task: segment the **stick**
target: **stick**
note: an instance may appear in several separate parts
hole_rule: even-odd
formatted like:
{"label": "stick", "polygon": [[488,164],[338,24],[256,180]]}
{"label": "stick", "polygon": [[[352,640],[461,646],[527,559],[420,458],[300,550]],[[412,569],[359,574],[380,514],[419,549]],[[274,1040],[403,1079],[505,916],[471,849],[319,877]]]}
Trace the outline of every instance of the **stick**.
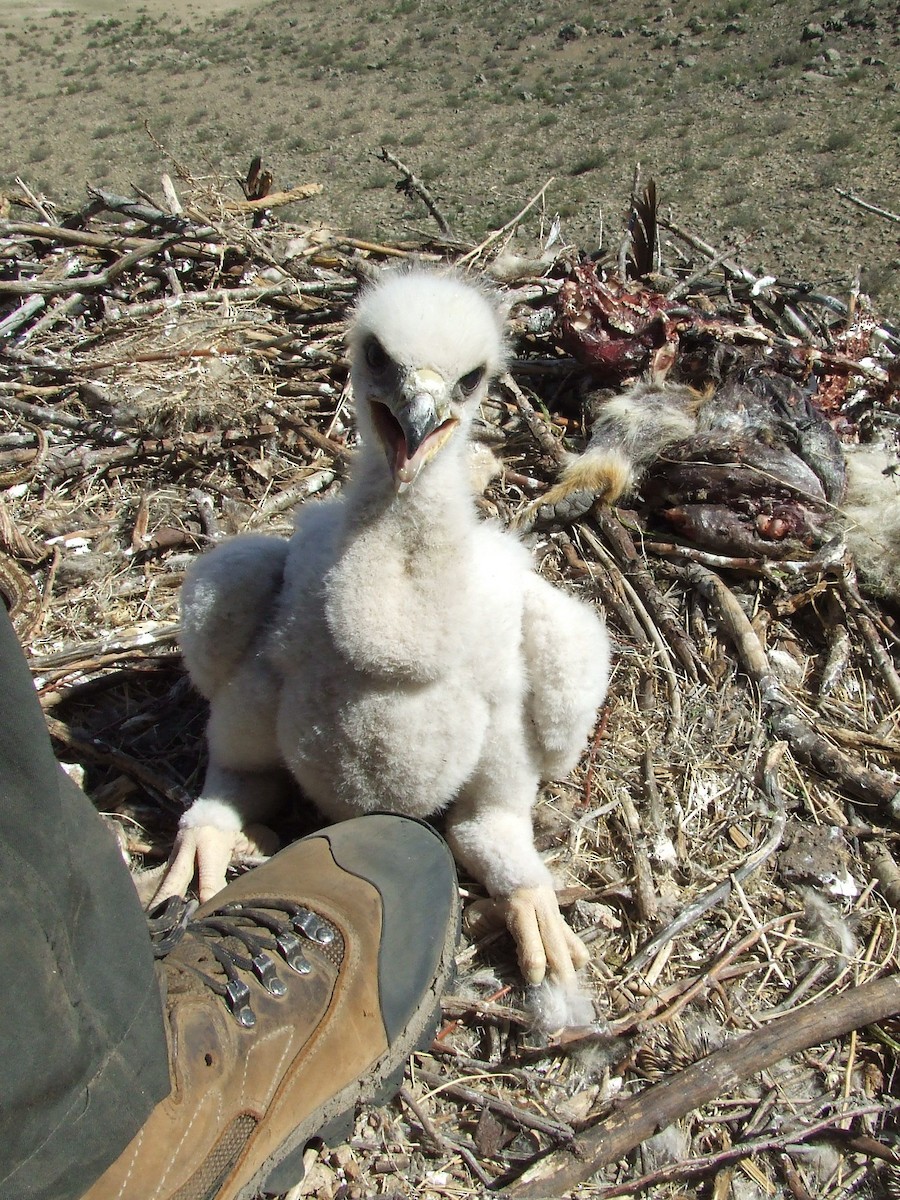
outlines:
{"label": "stick", "polygon": [[398,1094],[399,1100],[408,1107],[435,1148],[440,1153],[459,1154],[471,1171],[485,1187],[490,1187],[494,1181],[481,1167],[472,1151],[466,1147],[444,1136],[437,1128],[412,1095],[408,1088],[403,1086]]}
{"label": "stick", "polygon": [[323,191],[323,184],[311,183],[297,186],[287,191],[270,193],[263,197],[256,199],[249,199],[226,202],[224,206],[226,212],[256,212],[297,202],[308,197],[319,194]]}
{"label": "stick", "polygon": [[480,1092],[439,1074],[419,1067],[415,1074],[431,1088],[439,1088],[442,1092],[480,1108],[488,1107],[500,1115],[507,1118],[523,1128],[538,1130],[562,1141],[572,1140],[575,1132],[567,1125],[525,1110],[488,1094]]}
{"label": "stick", "polygon": [[742,1036],[657,1085],[644,1090],[596,1126],[578,1136],[571,1148],[557,1150],[528,1169],[513,1185],[504,1189],[502,1194],[519,1199],[560,1196],[686,1114],[725,1093],[735,1093],[744,1080],[801,1051],[837,1039],[850,1031],[890,1018],[900,1012],[900,975],[895,974],[821,999],[800,1010],[796,1010]]}
{"label": "stick", "polygon": [[126,319],[137,319],[182,307],[188,308],[205,304],[222,304],[255,303],[281,297],[345,293],[353,288],[353,284],[334,284],[327,282],[286,279],[279,283],[238,288],[220,288],[185,293],[163,299],[130,305],[111,315],[108,320],[112,323]]}
{"label": "stick", "polygon": [[0,321],[0,338],[3,338],[14,332],[45,306],[46,302],[41,296],[32,296],[25,300],[2,321]]}
{"label": "stick", "polygon": [[567,455],[560,439],[553,433],[550,425],[537,411],[509,373],[504,373],[497,382],[511,395],[517,408],[544,454],[548,455],[559,466],[564,465]]}
{"label": "stick", "polygon": [[461,267],[475,261],[485,249],[504,236],[508,231],[516,226],[522,218],[544,195],[556,178],[550,177],[542,187],[512,219],[499,229],[492,232],[477,246],[459,259],[457,265]]}
{"label": "stick", "polygon": [[578,531],[598,558],[606,567],[620,573],[623,588],[640,622],[657,652],[661,669],[666,680],[671,712],[671,719],[667,735],[669,741],[680,730],[682,723],[682,707],[680,690],[673,662],[666,643],[655,622],[633,584],[611,554],[593,533],[587,525],[578,524]]}
{"label": "stick", "polygon": [[181,216],[169,214],[154,206],[117,195],[106,190],[89,186],[87,190],[89,195],[101,204],[104,208],[130,216],[143,223],[187,239],[204,241],[221,240],[221,234],[210,225],[198,226]]}
{"label": "stick", "polygon": [[874,214],[896,223],[900,223],[900,215],[896,214],[865,201],[851,193],[836,186],[835,189],[838,195],[861,208]]}
{"label": "stick", "polygon": [[454,237],[451,228],[441,212],[430,192],[424,184],[411,170],[384,147],[382,147],[378,158],[392,166],[401,173],[404,177],[397,186],[399,190],[407,194],[413,193],[419,197],[437,223],[442,234],[447,237]]}
{"label": "stick", "polygon": [[153,647],[170,644],[176,641],[179,633],[179,625],[174,622],[159,623],[143,630],[121,633],[83,643],[66,645],[56,652],[44,655],[31,655],[29,665],[33,673],[41,674],[59,667],[71,667],[73,663],[103,656],[125,655],[131,652],[151,652]]}
{"label": "stick", "polygon": [[662,594],[627,530],[617,516],[607,508],[598,506],[594,513],[594,519],[625,574],[639,590],[656,623],[692,682],[698,683],[701,673],[708,682],[709,675],[691,638],[681,627],[671,606]]}
{"label": "stick", "polygon": [[703,595],[715,605],[719,616],[732,639],[743,667],[758,688],[763,712],[773,735],[788,742],[795,756],[827,778],[832,779],[851,796],[884,809],[893,817],[900,815],[900,785],[895,778],[873,768],[867,768],[830,744],[798,716],[791,701],[771,671],[766,654],[757,635],[735,596],[715,574],[699,564],[690,564],[684,572]]}
{"label": "stick", "polygon": [[59,426],[76,431],[86,437],[98,438],[102,440],[121,441],[124,435],[119,431],[95,422],[89,422],[62,410],[53,410],[11,397],[0,396],[0,411],[6,411],[22,416],[35,423]]}
{"label": "stick", "polygon": [[622,789],[619,795],[619,801],[622,814],[621,826],[630,849],[634,868],[635,890],[635,899],[638,915],[642,924],[655,924],[658,913],[658,899],[655,888],[651,865],[645,846],[646,839],[642,831],[638,811],[626,789]]}
{"label": "stick", "polygon": [[875,625],[861,608],[853,608],[852,613],[853,619],[861,633],[874,663],[880,670],[886,687],[895,706],[900,708],[900,678],[890,656],[881,642]]}
{"label": "stick", "polygon": [[[45,198],[39,198],[28,186],[21,177],[15,177],[15,183],[21,188],[23,193],[31,205],[46,222],[52,222],[51,210],[44,206],[48,203]],[[50,208],[54,207],[51,203]]]}
{"label": "stick", "polygon": [[172,810],[177,813],[185,812],[193,798],[178,784],[170,782],[130,755],[100,742],[81,732],[70,730],[66,724],[51,716],[44,715],[51,737],[69,749],[86,758],[112,766],[165,800]]}
{"label": "stick", "polygon": [[174,244],[176,237],[168,237],[155,241],[148,241],[142,246],[123,255],[102,271],[68,280],[63,279],[48,281],[36,279],[27,282],[11,281],[0,281],[0,294],[24,296],[39,295],[70,295],[74,293],[94,292],[105,288],[124,272],[144,259]]}
{"label": "stick", "polygon": [[[155,244],[153,239],[125,236],[120,233],[105,234],[55,225],[45,225],[38,223],[0,221],[0,236],[19,234],[30,240],[43,239],[54,245],[58,244],[84,246],[96,249],[118,252]],[[200,258],[206,253],[203,248],[189,243],[174,243],[178,257]]]}
{"label": "stick", "polygon": [[730,895],[734,882],[741,883],[770,857],[781,843],[787,825],[783,797],[777,778],[777,767],[785,748],[783,743],[775,743],[767,752],[762,769],[761,787],[776,807],[769,837],[726,879],[699,897],[639,950],[625,965],[626,974],[640,972],[652,961],[663,946],[697,922],[709,909],[720,904]]}
{"label": "stick", "polygon": [[900,869],[886,846],[880,842],[866,843],[862,849],[865,858],[884,898],[895,908],[900,908]]}
{"label": "stick", "polygon": [[[857,1151],[881,1158],[889,1148],[875,1143],[882,1153],[878,1154],[871,1144],[875,1139],[850,1138],[842,1128],[835,1128],[836,1123],[867,1116],[883,1115],[883,1109],[870,1106],[847,1112],[833,1113],[807,1127],[744,1141],[709,1155],[672,1163],[619,1185],[602,1189],[601,1200],[610,1200],[614,1197],[634,1195],[651,1187],[672,1182],[680,1182],[717,1171],[728,1164],[760,1154],[793,1146],[825,1135],[839,1138],[844,1146],[856,1150],[855,1142],[864,1142],[869,1149]],[[897,1161],[894,1157],[886,1161]]]}

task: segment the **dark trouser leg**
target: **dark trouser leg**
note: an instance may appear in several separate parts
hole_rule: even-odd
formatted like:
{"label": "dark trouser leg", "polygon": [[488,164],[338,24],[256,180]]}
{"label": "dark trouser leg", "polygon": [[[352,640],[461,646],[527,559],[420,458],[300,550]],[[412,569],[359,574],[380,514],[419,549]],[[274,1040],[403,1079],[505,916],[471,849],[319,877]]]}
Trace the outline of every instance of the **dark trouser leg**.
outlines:
{"label": "dark trouser leg", "polygon": [[58,768],[28,671],[5,610],[0,601],[0,1015],[0,1200],[76,1200],[119,1154],[170,1088],[159,990],[144,916],[114,840],[88,799]]}

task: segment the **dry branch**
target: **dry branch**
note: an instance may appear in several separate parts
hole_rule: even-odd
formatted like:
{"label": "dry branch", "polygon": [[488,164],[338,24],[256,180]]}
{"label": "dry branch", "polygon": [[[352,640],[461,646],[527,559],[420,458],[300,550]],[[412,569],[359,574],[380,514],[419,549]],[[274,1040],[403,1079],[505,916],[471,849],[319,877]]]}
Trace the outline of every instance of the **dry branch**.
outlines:
{"label": "dry branch", "polygon": [[[614,1197],[637,1195],[653,1187],[708,1176],[733,1163],[765,1153],[786,1149],[818,1139],[837,1138],[848,1148],[893,1162],[897,1160],[890,1149],[876,1142],[873,1147],[873,1139],[855,1138],[843,1128],[845,1122],[880,1115],[881,1108],[867,1107],[834,1113],[807,1126],[795,1126],[782,1133],[741,1140],[737,1144],[704,1156],[673,1163],[619,1185],[602,1189],[601,1200],[610,1200]],[[812,1200],[808,1192],[791,1189],[794,1200]]]}
{"label": "dry branch", "polygon": [[273,192],[259,198],[225,202],[224,208],[226,212],[256,212],[288,205],[321,193],[323,189],[322,184],[302,184],[286,191]]}
{"label": "dry branch", "polygon": [[670,923],[647,942],[625,965],[626,973],[638,973],[645,969],[662,949],[696,923],[710,909],[725,902],[736,884],[740,884],[768,860],[779,847],[784,836],[786,819],[783,796],[777,778],[777,768],[784,751],[784,744],[776,743],[767,752],[762,769],[761,788],[775,806],[771,831],[765,840],[728,878],[701,895],[689,905]]}
{"label": "dry branch", "polygon": [[419,197],[435,220],[442,234],[447,237],[453,237],[452,232],[448,222],[441,212],[434,198],[426,186],[411,170],[386,148],[382,147],[378,157],[383,161],[394,167],[403,177],[400,182],[396,185],[399,190]]}
{"label": "dry branch", "polygon": [[473,1105],[480,1109],[487,1107],[523,1128],[543,1132],[559,1141],[568,1141],[574,1138],[574,1132],[570,1126],[564,1123],[547,1118],[469,1086],[420,1067],[415,1074],[430,1087],[452,1096],[467,1104]]}
{"label": "dry branch", "polygon": [[895,223],[900,223],[900,215],[887,210],[863,200],[852,193],[836,186],[835,190],[837,194],[865,211],[872,213]]}
{"label": "dry branch", "polygon": [[559,1196],[586,1180],[605,1164],[617,1161],[648,1138],[682,1116],[721,1095],[737,1092],[740,1084],[784,1058],[900,1013],[900,976],[892,975],[826,998],[778,1018],[763,1027],[741,1036],[720,1050],[631,1099],[600,1124],[579,1135],[571,1149],[557,1150],[524,1172],[521,1178],[502,1192],[516,1199]]}
{"label": "dry branch", "polygon": [[831,745],[797,714],[792,703],[772,671],[761,642],[735,596],[718,577],[697,563],[689,565],[685,572],[701,593],[712,601],[735,646],[742,665],[758,689],[763,710],[773,735],[788,742],[794,754],[802,761],[827,778],[834,780],[851,796],[879,807],[890,817],[900,816],[900,783],[885,773],[862,765]]}

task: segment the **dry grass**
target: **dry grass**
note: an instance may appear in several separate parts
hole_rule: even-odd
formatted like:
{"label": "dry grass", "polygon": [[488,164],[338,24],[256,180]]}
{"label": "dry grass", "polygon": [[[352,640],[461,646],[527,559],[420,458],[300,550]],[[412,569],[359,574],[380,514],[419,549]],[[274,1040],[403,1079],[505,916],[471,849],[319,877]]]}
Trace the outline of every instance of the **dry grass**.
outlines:
{"label": "dry grass", "polygon": [[[895,827],[885,809],[825,777],[773,740],[772,713],[751,681],[722,610],[700,591],[684,558],[639,550],[637,570],[625,551],[641,545],[643,517],[638,504],[632,514],[603,515],[532,537],[545,574],[605,608],[617,650],[610,698],[590,751],[572,780],[546,789],[534,814],[538,841],[559,875],[570,918],[592,949],[587,975],[597,1021],[547,1038],[532,1031],[507,937],[470,930],[460,952],[460,978],[432,1053],[417,1056],[400,1102],[360,1116],[350,1147],[309,1152],[309,1174],[294,1195],[476,1197],[608,1115],[618,1101],[668,1077],[737,1035],[897,970]],[[338,488],[354,445],[340,332],[359,279],[413,247],[365,248],[327,230],[260,228],[224,216],[219,192],[194,186],[182,236],[95,291],[54,296],[11,331],[0,353],[0,532],[20,595],[19,624],[60,756],[83,767],[88,792],[119,829],[135,864],[157,862],[166,854],[181,807],[201,780],[203,706],[187,684],[176,649],[178,587],[188,561],[220,536],[249,529],[290,530],[290,508],[307,494]],[[603,1169],[579,1196],[636,1193],[641,1175],[675,1163],[673,1181],[656,1176],[653,1196],[802,1196],[894,1195],[900,1178],[892,1152],[897,1020],[812,1047],[747,1079]],[[795,574],[765,565],[717,570],[776,660],[797,664],[783,691],[790,708],[826,743],[898,784],[898,702],[857,617],[868,614],[888,663],[897,659],[892,613],[870,601],[857,610],[844,573],[821,562]],[[485,436],[506,467],[479,502],[486,515],[509,521],[554,478],[553,435],[581,439],[578,366],[560,352],[548,318],[568,261],[565,253],[538,278],[519,279],[508,286],[517,359],[513,374],[534,404],[558,411],[553,428],[503,390],[484,408]],[[155,239],[160,230],[104,216],[87,224],[106,243],[66,247],[57,236],[0,227],[5,279],[35,281],[100,270],[126,250],[121,237]],[[730,319],[781,344],[786,336],[711,266],[697,288]],[[825,376],[839,406],[895,407],[891,386],[836,372]],[[836,632],[846,634],[846,666],[829,692],[819,687]],[[739,1161],[716,1157],[733,1145],[768,1138],[772,1144]],[[289,838],[314,827],[315,816],[302,808],[280,832]],[[823,317],[817,340],[834,349],[843,325]],[[681,278],[703,265],[681,244]],[[683,1164],[696,1155],[709,1159],[696,1181]],[[805,1131],[825,1117],[825,1131],[801,1146]],[[0,321],[27,299],[6,296]],[[451,252],[435,244],[417,249],[440,258]],[[672,924],[688,909],[694,917],[684,929]]]}

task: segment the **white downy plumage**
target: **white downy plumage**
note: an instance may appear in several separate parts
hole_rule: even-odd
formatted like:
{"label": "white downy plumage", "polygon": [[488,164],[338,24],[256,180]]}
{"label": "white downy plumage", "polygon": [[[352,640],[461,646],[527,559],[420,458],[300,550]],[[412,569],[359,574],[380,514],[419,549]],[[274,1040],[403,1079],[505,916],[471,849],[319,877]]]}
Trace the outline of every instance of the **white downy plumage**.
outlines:
{"label": "white downy plumage", "polygon": [[502,901],[526,979],[537,983],[547,967],[558,980],[570,980],[588,954],[560,916],[551,877],[534,846],[530,812],[540,781],[565,775],[576,765],[606,692],[610,643],[595,610],[539,578],[518,538],[476,516],[468,460],[470,423],[506,356],[502,314],[490,295],[454,273],[416,269],[385,274],[360,300],[349,333],[353,388],[362,448],[341,497],[301,507],[292,539],[239,536],[197,561],[183,592],[183,651],[192,679],[212,704],[208,733],[210,764],[202,795],[185,816],[161,895],[185,890],[198,864],[203,894],[219,887],[240,830],[266,816],[276,797],[284,765],[327,817],[340,820],[375,808],[423,817],[447,812],[447,834],[458,861]]}

